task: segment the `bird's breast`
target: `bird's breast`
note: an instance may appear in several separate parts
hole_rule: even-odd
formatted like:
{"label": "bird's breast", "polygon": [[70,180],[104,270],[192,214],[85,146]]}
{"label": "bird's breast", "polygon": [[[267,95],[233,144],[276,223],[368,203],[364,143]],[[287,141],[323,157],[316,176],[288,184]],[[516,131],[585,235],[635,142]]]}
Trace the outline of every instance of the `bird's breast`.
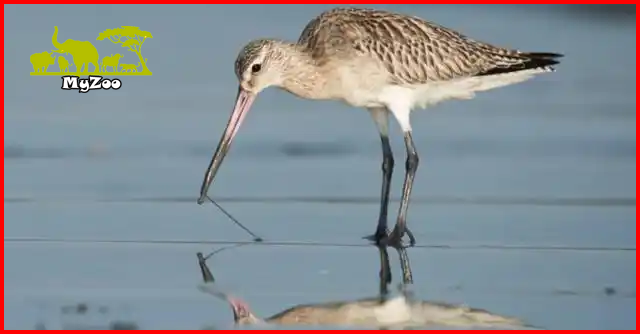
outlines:
{"label": "bird's breast", "polygon": [[352,106],[369,108],[382,106],[380,96],[383,88],[387,85],[388,79],[388,73],[376,63],[372,62],[366,58],[361,57],[348,60],[342,59],[339,63],[337,60],[324,66],[324,73],[326,80],[326,88],[334,99],[342,101]]}

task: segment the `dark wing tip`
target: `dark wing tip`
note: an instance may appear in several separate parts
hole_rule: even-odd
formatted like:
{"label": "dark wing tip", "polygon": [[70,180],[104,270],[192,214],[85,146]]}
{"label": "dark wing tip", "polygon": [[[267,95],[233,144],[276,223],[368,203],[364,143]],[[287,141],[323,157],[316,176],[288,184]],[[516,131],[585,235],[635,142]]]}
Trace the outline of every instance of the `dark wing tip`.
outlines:
{"label": "dark wing tip", "polygon": [[557,53],[541,52],[530,52],[526,53],[521,53],[522,56],[529,58],[551,58],[549,59],[561,58],[565,56],[562,54]]}
{"label": "dark wing tip", "polygon": [[516,56],[524,61],[508,66],[498,66],[487,70],[477,74],[477,76],[497,75],[502,74],[527,70],[534,69],[547,69],[551,71],[554,70],[552,66],[560,63],[561,62],[557,59],[565,56],[563,54],[543,52],[523,52]]}

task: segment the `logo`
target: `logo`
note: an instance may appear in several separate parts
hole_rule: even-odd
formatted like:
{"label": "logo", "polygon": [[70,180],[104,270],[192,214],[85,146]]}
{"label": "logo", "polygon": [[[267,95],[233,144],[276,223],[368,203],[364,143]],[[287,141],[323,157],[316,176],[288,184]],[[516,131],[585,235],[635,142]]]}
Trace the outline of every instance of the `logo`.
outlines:
{"label": "logo", "polygon": [[[107,90],[111,89],[116,90],[122,88],[122,81],[118,78],[109,79],[104,76],[111,75],[119,77],[126,76],[151,76],[152,73],[147,66],[147,59],[142,56],[141,49],[146,40],[153,38],[151,33],[134,26],[123,26],[113,29],[108,29],[100,33],[96,39],[104,44],[110,42],[108,55],[101,57],[96,48],[90,41],[81,41],[67,38],[64,42],[59,42],[58,27],[55,26],[51,40],[54,50],[31,54],[30,59],[33,69],[31,76],[61,76],[62,82],[60,87],[64,90],[76,90],[81,93],[86,93],[92,90],[102,89]],[[49,71],[49,66],[57,63],[58,72]]]}

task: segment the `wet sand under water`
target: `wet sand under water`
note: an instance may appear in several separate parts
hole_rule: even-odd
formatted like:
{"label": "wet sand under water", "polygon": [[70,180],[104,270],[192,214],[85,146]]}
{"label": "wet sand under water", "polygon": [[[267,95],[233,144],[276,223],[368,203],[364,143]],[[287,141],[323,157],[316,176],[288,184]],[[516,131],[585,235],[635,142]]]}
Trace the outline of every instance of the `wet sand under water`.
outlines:
{"label": "wet sand under water", "polygon": [[[463,304],[486,309],[497,314],[514,316],[546,328],[626,328],[634,318],[635,298],[634,262],[636,252],[630,236],[625,235],[623,216],[634,208],[591,208],[591,223],[585,219],[585,208],[444,207],[417,204],[412,215],[452,211],[465,214],[450,214],[447,219],[413,225],[420,245],[409,251],[414,277],[414,290],[421,299]],[[189,204],[79,204],[70,202],[47,205],[35,210],[32,204],[11,204],[14,211],[20,206],[32,215],[50,215],[48,238],[5,240],[5,294],[7,327],[21,327],[44,320],[48,327],[55,325],[60,306],[84,301],[92,306],[107,305],[118,319],[135,322],[142,328],[199,328],[211,324],[224,327],[232,322],[232,314],[226,304],[200,292],[196,287],[201,278],[195,255],[199,251],[205,252],[234,244],[210,242],[228,235],[237,235],[237,240],[249,240],[227,221],[179,221],[180,211],[194,211]],[[297,304],[360,298],[376,295],[378,287],[379,256],[376,249],[356,239],[371,224],[344,222],[335,205],[297,204],[290,210],[287,205],[228,204],[232,212],[262,214],[262,219],[244,219],[265,236],[266,244],[251,244],[223,251],[210,259],[209,263],[219,285],[246,300],[258,314],[269,315]],[[310,217],[304,222],[293,213],[287,223],[287,238],[264,233],[276,230],[287,211],[306,213]],[[560,217],[563,221],[518,222],[516,218],[537,210],[541,216]],[[571,230],[592,229],[606,226],[600,232],[600,238],[607,234],[611,242],[599,242],[589,234],[574,234]],[[397,253],[390,251],[394,287],[401,279]],[[34,231],[36,222],[24,211],[21,229]],[[137,221],[113,220],[114,212],[131,217],[140,216]],[[375,211],[376,205],[356,206],[358,212]],[[63,229],[71,221],[81,222],[71,232]],[[514,220],[500,222],[489,217],[497,214]],[[620,248],[620,241],[627,239],[627,249]],[[126,233],[133,225],[139,232]]]}

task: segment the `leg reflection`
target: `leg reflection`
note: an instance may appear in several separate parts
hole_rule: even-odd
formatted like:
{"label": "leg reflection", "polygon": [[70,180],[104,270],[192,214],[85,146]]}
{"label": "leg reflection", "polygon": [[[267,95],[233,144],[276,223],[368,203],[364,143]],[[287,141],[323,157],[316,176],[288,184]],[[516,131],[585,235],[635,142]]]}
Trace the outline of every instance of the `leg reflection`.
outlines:
{"label": "leg reflection", "polygon": [[[379,252],[380,260],[379,283],[379,297],[385,301],[389,293],[388,288],[392,281],[392,275],[390,267],[390,262],[388,252],[386,246],[377,246]],[[406,295],[408,286],[413,284],[412,270],[406,248],[399,248],[398,251],[402,274],[401,292]]]}
{"label": "leg reflection", "polygon": [[388,293],[388,286],[392,280],[392,273],[391,275],[389,256],[386,247],[382,246],[377,246],[380,256],[380,261],[379,284],[379,296],[382,301],[386,300]]}

